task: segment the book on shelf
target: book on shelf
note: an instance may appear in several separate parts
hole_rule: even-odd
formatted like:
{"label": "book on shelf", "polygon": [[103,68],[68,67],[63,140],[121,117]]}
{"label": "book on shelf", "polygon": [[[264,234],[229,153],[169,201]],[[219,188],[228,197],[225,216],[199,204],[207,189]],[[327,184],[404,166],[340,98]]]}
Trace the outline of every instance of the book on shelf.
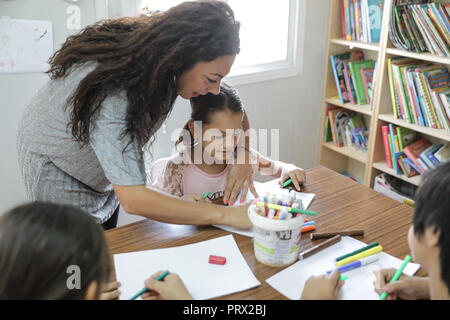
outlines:
{"label": "book on shelf", "polygon": [[450,20],[448,12],[450,11],[450,3],[431,3],[425,0],[394,0],[390,16],[389,35],[394,46],[400,49],[419,53],[422,52],[429,52],[436,55],[450,57]]}
{"label": "book on shelf", "polygon": [[403,149],[403,151],[407,157],[411,160],[414,165],[419,169],[420,173],[424,174],[429,168],[428,167],[423,161],[420,157],[420,154],[431,145],[430,142],[423,138],[411,144]]}
{"label": "book on shelf", "polygon": [[375,68],[368,68],[366,69],[360,69],[362,83],[363,83],[364,92],[367,103],[370,104],[372,100],[373,83],[374,69]]}
{"label": "book on shelf", "polygon": [[348,63],[354,61],[359,61],[364,59],[364,55],[361,50],[357,50],[335,55],[330,56],[331,64],[339,98],[340,102],[343,103],[351,102],[354,103],[354,99],[355,93],[354,94],[355,87],[354,83],[350,83],[351,79],[351,74],[349,71]]}
{"label": "book on shelf", "polygon": [[388,58],[388,73],[394,117],[420,126],[442,129],[450,131],[450,110],[447,110],[450,93],[450,74],[445,66],[432,64],[418,60],[398,57],[399,58]]}
{"label": "book on shelf", "polygon": [[376,43],[380,41],[381,28],[384,4],[384,0],[340,0],[340,7],[342,35],[344,40],[356,41],[370,43]]}
{"label": "book on shelf", "polygon": [[325,123],[324,142],[330,142],[329,137],[331,136],[334,145],[338,147],[352,147],[363,152],[367,151],[368,139],[368,131],[361,114],[354,112],[328,104],[326,105],[325,112]]}
{"label": "book on shelf", "polygon": [[375,60],[365,60],[361,61],[352,61],[348,63],[350,68],[351,78],[353,82],[355,88],[357,104],[366,104],[368,103],[366,99],[363,82],[361,76],[360,69],[373,69],[375,64]]}
{"label": "book on shelf", "polygon": [[[416,175],[422,173],[414,162],[412,164],[407,160],[410,160],[410,155],[404,150],[409,146],[414,143],[420,138],[416,132],[407,128],[396,126],[390,124],[381,126],[381,130],[386,161],[387,166],[394,169],[397,175],[405,174],[408,178]],[[428,156],[429,152],[425,152],[423,156]],[[436,151],[434,148],[432,152]],[[427,167],[423,172],[429,168]]]}

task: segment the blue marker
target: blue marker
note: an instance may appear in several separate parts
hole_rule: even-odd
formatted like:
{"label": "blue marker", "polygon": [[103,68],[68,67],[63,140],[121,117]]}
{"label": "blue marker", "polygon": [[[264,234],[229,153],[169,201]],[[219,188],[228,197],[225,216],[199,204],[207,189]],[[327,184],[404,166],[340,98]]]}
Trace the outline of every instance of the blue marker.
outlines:
{"label": "blue marker", "polygon": [[316,225],[315,221],[308,221],[310,222],[306,222],[302,224],[302,228],[303,227],[311,225],[317,226]]}
{"label": "blue marker", "polygon": [[[369,264],[378,260],[378,255],[374,255],[367,257],[341,266],[336,269],[341,273],[360,267],[365,265]],[[334,270],[330,270],[325,273],[329,274]]]}

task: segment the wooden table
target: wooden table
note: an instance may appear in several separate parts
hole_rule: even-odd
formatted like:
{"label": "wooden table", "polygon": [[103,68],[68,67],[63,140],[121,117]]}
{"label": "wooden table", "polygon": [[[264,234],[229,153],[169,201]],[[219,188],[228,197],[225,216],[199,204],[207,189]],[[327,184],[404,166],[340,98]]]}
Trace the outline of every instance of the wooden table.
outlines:
{"label": "wooden table", "polygon": [[[402,260],[409,251],[407,236],[408,230],[412,222],[413,208],[395,201],[367,187],[324,167],[320,166],[307,170],[307,181],[301,192],[316,193],[315,198],[308,209],[318,212],[315,219],[317,231],[323,232],[340,230],[361,229],[365,231],[364,237],[354,237],[366,243],[377,241],[383,246],[385,252]],[[112,254],[186,245],[226,235],[230,233],[211,226],[193,226],[166,224],[147,219],[138,222],[105,232]],[[259,287],[242,292],[222,297],[219,299],[253,299],[257,300],[272,299],[287,299],[267,284],[265,280],[284,269],[268,267],[258,262],[254,256],[252,239],[243,235],[233,234],[234,238],[251,270],[261,283]],[[301,236],[300,252],[324,240],[310,240],[309,232]],[[420,269],[417,275],[425,275],[424,270]]]}

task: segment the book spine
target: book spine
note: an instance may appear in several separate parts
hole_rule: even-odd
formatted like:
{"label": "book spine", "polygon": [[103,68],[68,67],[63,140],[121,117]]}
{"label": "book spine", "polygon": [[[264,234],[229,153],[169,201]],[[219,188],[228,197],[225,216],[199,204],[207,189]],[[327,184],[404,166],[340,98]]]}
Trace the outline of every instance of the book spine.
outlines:
{"label": "book spine", "polygon": [[393,160],[395,164],[395,166],[396,174],[401,175],[402,173],[402,171],[400,167],[399,168],[398,159],[399,155],[402,153],[399,147],[398,136],[396,135],[394,135],[394,140],[396,152],[395,150]]}
{"label": "book spine", "polygon": [[333,72],[335,79],[337,90],[339,97],[340,102],[343,104],[344,102],[342,94],[340,88],[339,80],[339,76],[338,76],[335,63],[335,59],[334,56],[330,56],[331,64]]}
{"label": "book spine", "polygon": [[398,107],[396,97],[393,80],[392,63],[391,58],[388,58],[387,63],[388,61],[388,74],[390,89],[391,93],[392,103],[394,118],[398,119],[398,115],[397,111]]}
{"label": "book spine", "polygon": [[389,130],[388,126],[382,126],[382,133],[384,146],[386,161],[388,167],[391,168],[392,168],[392,160],[390,152],[389,142],[389,138],[388,134]]}
{"label": "book spine", "polygon": [[352,0],[344,0],[345,17],[346,25],[346,40],[352,40],[351,25],[350,6],[350,1]]}
{"label": "book spine", "polygon": [[419,125],[424,126],[423,116],[420,107],[418,100],[417,93],[412,75],[411,71],[406,71],[406,76],[410,94],[411,95],[412,107],[414,108],[417,115],[417,120],[419,124]]}
{"label": "book spine", "polygon": [[429,127],[431,127],[431,122],[428,114],[427,109],[423,100],[423,95],[421,87],[421,83],[419,77],[419,72],[414,71],[413,73],[412,71],[412,78],[413,78],[417,94],[420,109],[423,116],[424,126]]}
{"label": "book spine", "polygon": [[353,104],[356,104],[355,97],[355,93],[354,86],[352,82],[350,75],[349,77],[349,72],[348,63],[344,62],[344,74],[345,80],[348,90],[350,102]]}
{"label": "book spine", "polygon": [[389,124],[389,133],[391,144],[392,165],[396,172],[398,171],[397,166],[397,164],[395,160],[395,153],[397,152],[395,142],[395,138],[393,130],[393,125],[391,124]]}
{"label": "book spine", "polygon": [[334,113],[330,110],[328,113],[328,114],[330,125],[332,136],[333,144],[337,146],[338,145],[337,140],[335,124]]}
{"label": "book spine", "polygon": [[354,9],[354,1],[356,0],[350,0],[350,14],[351,26],[352,40],[356,40],[355,27]]}
{"label": "book spine", "polygon": [[436,128],[440,129],[441,128],[436,116],[434,109],[433,102],[432,102],[429,90],[430,90],[430,85],[427,78],[423,73],[419,73],[419,75],[422,81],[423,85],[423,90],[425,94],[425,95],[424,99],[426,104],[430,111],[432,118],[432,123],[434,123],[434,127],[432,128]]}
{"label": "book spine", "polygon": [[417,124],[418,122],[418,114],[417,116],[415,105],[414,107],[413,101],[412,94],[409,88],[408,81],[406,73],[407,69],[407,67],[406,67],[399,69],[401,70],[402,82],[405,92],[406,103],[408,108],[410,112],[413,116],[413,124]]}
{"label": "book spine", "polygon": [[346,24],[345,13],[345,9],[344,0],[340,0],[341,19],[342,33],[342,37],[345,41],[346,39]]}
{"label": "book spine", "polygon": [[417,77],[418,81],[421,100],[423,104],[428,121],[429,125],[429,127],[433,128],[437,128],[435,119],[433,116],[432,111],[429,105],[429,102],[426,95],[425,91],[425,87],[424,83],[423,76],[421,72],[417,72]]}
{"label": "book spine", "polygon": [[435,167],[439,165],[440,163],[440,162],[434,155],[434,153],[431,153],[427,154],[427,156],[428,158]]}

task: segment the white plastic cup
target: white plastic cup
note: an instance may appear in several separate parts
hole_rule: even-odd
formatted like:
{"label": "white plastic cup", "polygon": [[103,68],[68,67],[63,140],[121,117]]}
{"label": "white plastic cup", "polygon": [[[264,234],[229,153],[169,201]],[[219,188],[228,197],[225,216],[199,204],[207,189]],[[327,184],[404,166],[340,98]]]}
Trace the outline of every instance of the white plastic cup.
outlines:
{"label": "white plastic cup", "polygon": [[253,225],[254,241],[254,251],[256,259],[263,264],[274,267],[283,267],[291,264],[296,261],[298,257],[299,245],[301,234],[301,229],[305,219],[304,215],[300,215],[295,218],[287,220],[274,220],[260,215],[255,212],[256,204],[249,205],[248,214],[249,218]]}

